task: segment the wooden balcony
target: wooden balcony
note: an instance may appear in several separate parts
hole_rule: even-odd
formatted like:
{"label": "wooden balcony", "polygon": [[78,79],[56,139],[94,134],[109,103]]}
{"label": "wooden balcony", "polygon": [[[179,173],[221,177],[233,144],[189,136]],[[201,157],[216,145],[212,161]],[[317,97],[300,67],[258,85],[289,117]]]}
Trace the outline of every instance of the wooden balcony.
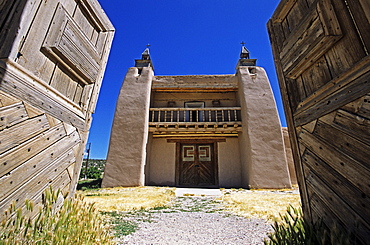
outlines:
{"label": "wooden balcony", "polygon": [[196,132],[231,133],[236,133],[241,130],[241,107],[221,107],[219,108],[149,108],[149,131],[152,132]]}

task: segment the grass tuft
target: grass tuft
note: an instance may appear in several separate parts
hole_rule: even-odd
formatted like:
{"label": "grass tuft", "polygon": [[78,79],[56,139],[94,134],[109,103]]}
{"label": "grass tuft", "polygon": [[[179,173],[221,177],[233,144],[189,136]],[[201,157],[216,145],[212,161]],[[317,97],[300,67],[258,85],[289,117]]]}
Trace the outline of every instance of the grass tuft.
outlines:
{"label": "grass tuft", "polygon": [[[38,244],[42,245],[45,244],[63,245],[72,244],[78,245],[87,244],[112,244],[112,236],[107,231],[108,227],[92,204],[86,205],[83,200],[83,196],[79,196],[73,199],[69,198],[63,199],[59,190],[54,191],[51,187],[44,192],[43,197],[42,204],[38,212],[34,208],[33,202],[26,200],[24,205],[27,214],[24,214],[22,208],[16,209],[15,201],[6,212],[6,218],[0,225],[0,245],[27,244],[33,245]],[[37,213],[32,217],[31,215]]]}
{"label": "grass tuft", "polygon": [[280,215],[280,220],[276,220],[272,226],[274,230],[274,232],[268,235],[268,239],[263,240],[265,245],[284,245],[288,244],[293,245],[346,245],[355,244],[353,236],[347,232],[334,227],[330,230],[326,228],[321,220],[313,224],[305,219],[302,213],[302,209],[289,206],[285,214],[286,215]]}

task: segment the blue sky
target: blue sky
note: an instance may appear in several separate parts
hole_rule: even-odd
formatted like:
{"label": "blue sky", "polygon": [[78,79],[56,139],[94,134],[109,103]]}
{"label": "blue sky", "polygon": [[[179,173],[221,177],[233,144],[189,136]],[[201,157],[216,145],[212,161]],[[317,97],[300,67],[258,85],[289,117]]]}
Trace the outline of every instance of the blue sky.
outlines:
{"label": "blue sky", "polygon": [[90,158],[99,159],[105,159],[108,151],[109,141],[116,103],[120,88],[128,68],[134,66],[134,60],[139,59],[147,44],[151,44],[150,51],[156,75],[224,74],[234,74],[241,48],[240,42],[244,41],[253,58],[257,59],[257,65],[266,69],[275,96],[282,125],[286,126],[284,114],[266,24],[273,13],[278,4],[279,0],[138,0],[98,0],[115,27],[116,31],[103,82],[88,141],[91,145]]}

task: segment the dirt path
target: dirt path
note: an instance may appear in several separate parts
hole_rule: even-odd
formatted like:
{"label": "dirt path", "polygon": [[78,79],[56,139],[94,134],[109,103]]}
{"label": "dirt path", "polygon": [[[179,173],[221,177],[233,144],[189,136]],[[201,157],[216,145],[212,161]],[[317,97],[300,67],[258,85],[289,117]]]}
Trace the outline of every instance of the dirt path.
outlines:
{"label": "dirt path", "polygon": [[160,208],[147,211],[123,212],[119,218],[126,222],[132,222],[137,224],[137,231],[127,236],[122,236],[117,244],[263,244],[263,239],[267,237],[267,233],[272,231],[271,225],[260,219],[248,219],[230,214],[224,210],[220,198],[210,197],[177,197],[170,208]]}

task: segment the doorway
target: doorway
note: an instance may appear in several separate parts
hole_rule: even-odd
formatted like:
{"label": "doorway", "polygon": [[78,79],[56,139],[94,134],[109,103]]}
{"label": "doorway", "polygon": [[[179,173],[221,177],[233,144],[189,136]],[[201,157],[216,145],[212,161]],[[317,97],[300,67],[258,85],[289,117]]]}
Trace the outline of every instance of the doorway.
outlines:
{"label": "doorway", "polygon": [[215,143],[179,143],[178,152],[177,183],[179,186],[194,187],[216,187],[218,183],[217,165],[215,149]]}

